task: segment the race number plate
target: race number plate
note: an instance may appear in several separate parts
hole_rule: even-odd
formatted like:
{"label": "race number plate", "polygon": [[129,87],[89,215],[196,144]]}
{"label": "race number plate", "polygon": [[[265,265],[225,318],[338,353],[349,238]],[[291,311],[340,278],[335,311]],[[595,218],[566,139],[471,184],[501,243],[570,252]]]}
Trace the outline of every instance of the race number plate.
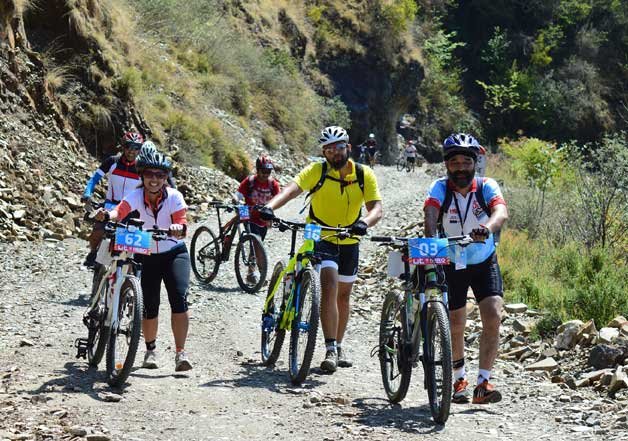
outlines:
{"label": "race number plate", "polygon": [[304,235],[304,239],[308,240],[312,240],[316,242],[320,241],[321,237],[321,227],[320,225],[312,224],[307,224],[305,228]]}
{"label": "race number plate", "polygon": [[241,205],[239,206],[238,207],[238,211],[240,220],[245,221],[250,219],[250,214],[249,207],[246,205]]}
{"label": "race number plate", "polygon": [[408,240],[409,252],[409,263],[416,265],[428,265],[432,264],[443,265],[449,264],[450,260],[448,256],[448,241],[444,238],[413,238]]}
{"label": "race number plate", "polygon": [[151,240],[151,233],[136,229],[131,230],[123,228],[116,228],[114,250],[119,251],[124,251],[139,254],[150,254]]}

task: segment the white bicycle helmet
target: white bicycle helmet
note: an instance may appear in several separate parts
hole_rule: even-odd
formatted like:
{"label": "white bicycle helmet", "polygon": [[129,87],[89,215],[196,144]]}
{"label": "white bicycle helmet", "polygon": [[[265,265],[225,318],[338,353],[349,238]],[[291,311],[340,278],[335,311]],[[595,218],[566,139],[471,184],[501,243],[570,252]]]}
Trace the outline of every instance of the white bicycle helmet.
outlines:
{"label": "white bicycle helmet", "polygon": [[368,139],[375,139],[375,135],[372,133],[370,133],[368,137],[370,138]]}
{"label": "white bicycle helmet", "polygon": [[320,137],[318,141],[320,146],[321,147],[341,141],[347,142],[349,141],[349,137],[346,131],[342,127],[336,126],[330,126],[323,129],[321,133]]}

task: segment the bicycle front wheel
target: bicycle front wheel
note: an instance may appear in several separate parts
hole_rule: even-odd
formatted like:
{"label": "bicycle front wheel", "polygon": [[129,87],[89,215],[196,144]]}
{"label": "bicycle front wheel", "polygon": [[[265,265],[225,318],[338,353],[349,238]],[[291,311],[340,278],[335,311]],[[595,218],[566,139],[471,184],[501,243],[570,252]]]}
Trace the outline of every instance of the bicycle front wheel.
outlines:
{"label": "bicycle front wheel", "polygon": [[407,358],[404,348],[404,343],[407,339],[404,322],[406,317],[403,295],[391,291],[386,297],[383,305],[380,323],[379,340],[379,356],[380,366],[384,388],[389,400],[394,403],[398,403],[404,399],[409,388],[412,370],[412,364]]}
{"label": "bicycle front wheel", "polygon": [[425,383],[427,389],[431,411],[434,421],[443,425],[448,419],[452,395],[452,356],[450,328],[447,311],[443,304],[439,302],[430,302],[424,306],[427,307],[427,320],[425,340],[425,349],[423,363],[426,379]]}
{"label": "bicycle front wheel", "polygon": [[135,359],[140,337],[143,311],[143,300],[140,282],[135,276],[127,276],[121,288],[118,312],[118,329],[112,329],[107,350],[106,366],[108,383],[112,386],[120,386],[124,384],[131,372]]}
{"label": "bicycle front wheel", "polygon": [[265,281],[267,273],[267,254],[262,241],[260,237],[255,234],[246,233],[241,236],[238,244],[236,248],[234,263],[235,267],[236,278],[240,287],[247,293],[255,293],[262,287]]}
{"label": "bicycle front wheel", "polygon": [[[285,283],[282,281],[279,286],[273,297],[269,302],[267,310],[263,311],[262,318],[261,352],[263,365],[268,366],[275,364],[280,354],[285,337],[285,330],[279,328],[280,321],[287,295],[290,295],[285,292]],[[267,300],[271,296],[272,291],[285,267],[284,261],[278,261],[275,266],[268,286]]]}
{"label": "bicycle front wheel", "polygon": [[401,159],[398,159],[396,164],[397,170],[398,171],[402,171],[404,169],[405,165],[405,161]]}
{"label": "bicycle front wheel", "polygon": [[312,268],[308,267],[302,273],[297,289],[298,308],[296,316],[292,326],[290,342],[289,361],[289,371],[291,380],[293,384],[299,384],[303,382],[308,374],[314,353],[320,313],[320,281],[318,273]]}
{"label": "bicycle front wheel", "polygon": [[191,241],[191,263],[192,269],[197,279],[201,282],[206,284],[212,282],[216,276],[221,262],[221,248],[220,243],[216,236],[211,229],[206,226],[200,226],[195,232]]}
{"label": "bicycle front wheel", "polygon": [[107,312],[105,308],[105,299],[110,286],[108,281],[101,278],[99,285],[93,290],[90,306],[84,318],[88,328],[88,345],[87,356],[89,365],[93,367],[97,367],[101,360],[105,352],[109,338],[110,328],[104,324]]}

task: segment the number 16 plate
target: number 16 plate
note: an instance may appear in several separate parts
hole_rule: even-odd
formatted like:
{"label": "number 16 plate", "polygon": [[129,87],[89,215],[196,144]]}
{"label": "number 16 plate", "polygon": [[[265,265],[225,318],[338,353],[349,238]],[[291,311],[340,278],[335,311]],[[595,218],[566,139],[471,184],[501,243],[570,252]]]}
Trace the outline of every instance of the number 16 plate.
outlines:
{"label": "number 16 plate", "polygon": [[409,254],[409,263],[416,265],[431,265],[429,264],[444,265],[449,264],[450,260],[448,256],[448,240],[445,238],[413,238],[408,240]]}
{"label": "number 16 plate", "polygon": [[114,250],[119,251],[124,251],[139,254],[150,254],[151,240],[151,233],[137,229],[132,231],[122,228],[116,228]]}

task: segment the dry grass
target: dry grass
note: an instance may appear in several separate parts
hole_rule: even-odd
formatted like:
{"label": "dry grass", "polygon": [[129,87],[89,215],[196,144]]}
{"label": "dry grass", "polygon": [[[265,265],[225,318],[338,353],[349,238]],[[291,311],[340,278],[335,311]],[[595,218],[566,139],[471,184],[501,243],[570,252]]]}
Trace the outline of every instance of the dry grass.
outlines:
{"label": "dry grass", "polygon": [[66,83],[70,77],[69,70],[68,66],[59,66],[49,69],[47,72],[44,79],[45,83],[49,88],[53,92],[57,91],[63,87]]}
{"label": "dry grass", "polygon": [[91,118],[91,123],[94,128],[102,129],[106,129],[112,126],[111,112],[110,109],[101,104],[89,104],[88,107]]}

